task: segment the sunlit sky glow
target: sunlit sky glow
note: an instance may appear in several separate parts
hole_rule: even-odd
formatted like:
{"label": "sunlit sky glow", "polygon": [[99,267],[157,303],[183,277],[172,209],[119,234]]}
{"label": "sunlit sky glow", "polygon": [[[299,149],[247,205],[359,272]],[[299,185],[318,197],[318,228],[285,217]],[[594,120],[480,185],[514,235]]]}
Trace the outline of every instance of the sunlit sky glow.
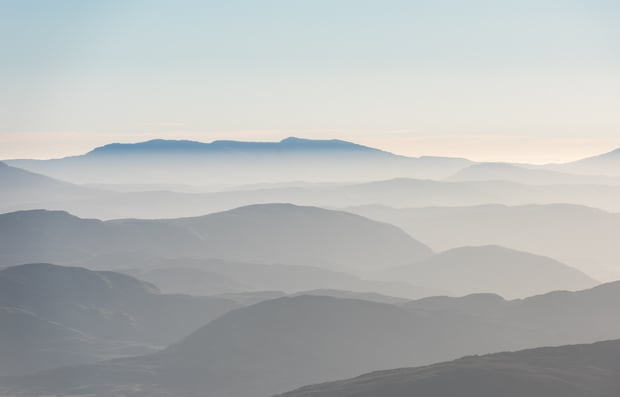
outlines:
{"label": "sunlit sky glow", "polygon": [[215,139],[276,140],[289,136],[345,139],[407,155],[450,155],[482,160],[538,162],[573,160],[620,147],[620,2],[608,0],[439,1],[287,0],[240,1],[156,0],[56,0],[0,0],[0,83],[0,158],[49,158],[81,153],[111,141],[132,142],[155,138],[191,139],[209,142]]}

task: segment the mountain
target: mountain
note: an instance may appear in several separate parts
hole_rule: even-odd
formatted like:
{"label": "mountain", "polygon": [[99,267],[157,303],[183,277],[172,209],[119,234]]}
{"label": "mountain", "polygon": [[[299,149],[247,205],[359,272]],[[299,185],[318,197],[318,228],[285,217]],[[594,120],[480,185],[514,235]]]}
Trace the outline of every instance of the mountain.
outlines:
{"label": "mountain", "polygon": [[524,297],[556,290],[578,290],[593,287],[597,282],[583,273],[551,258],[505,248],[500,246],[491,245],[478,247],[462,247],[449,250],[415,263],[391,269],[387,272],[391,279],[414,282],[427,287],[447,290],[457,295],[464,295],[481,292],[496,293],[508,298]]}
{"label": "mountain", "polygon": [[[165,191],[102,192],[94,197],[75,200],[44,200],[36,203],[28,202],[5,207],[0,203],[0,211],[30,210],[40,208],[61,209],[82,217],[92,217],[101,219],[136,218],[166,218],[189,217],[228,210],[247,205],[274,203],[290,203],[302,206],[315,206],[327,208],[336,208],[371,205],[384,205],[402,208],[434,206],[467,206],[494,203],[513,205],[571,203],[599,208],[609,211],[620,211],[620,186],[593,184],[532,185],[503,181],[487,181],[452,182],[403,178],[393,178],[388,180],[359,183],[340,183],[278,184],[231,188],[219,187],[210,192],[194,193]],[[125,171],[119,170],[120,175]]]}
{"label": "mountain", "polygon": [[1,376],[13,375],[13,376],[33,373],[39,370],[93,362],[111,358],[138,354],[150,351],[147,346],[133,345],[125,342],[105,340],[90,336],[76,330],[53,321],[47,320],[29,311],[16,307],[0,305],[0,372]]}
{"label": "mountain", "polygon": [[68,264],[89,260],[98,255],[129,254],[173,258],[212,258],[251,263],[310,265],[357,274],[406,263],[429,256],[433,251],[394,226],[370,220],[357,215],[311,207],[302,207],[286,204],[251,205],[250,206],[200,217],[163,220],[139,220],[131,219],[108,221],[82,219],[63,212],[38,210],[18,212],[0,215],[0,232],[7,237],[0,240],[0,265],[40,261]]}
{"label": "mountain", "polygon": [[395,209],[381,206],[370,206],[346,209],[350,211],[380,221],[394,224],[439,251],[465,246],[498,245],[554,258],[587,273],[600,280],[614,280],[620,278],[620,272],[616,266],[620,261],[620,252],[617,248],[616,230],[620,230],[620,215],[589,207],[563,204],[527,205],[521,206],[487,205],[464,207],[438,207]]}
{"label": "mountain", "polygon": [[211,143],[183,141],[155,140],[131,144],[116,143],[103,146],[83,155],[51,160],[11,160],[6,162],[11,165],[77,183],[122,184],[178,184],[205,185],[280,182],[303,179],[307,181],[336,181],[367,180],[401,176],[432,178],[445,177],[472,163],[466,159],[431,157],[408,158],[372,148],[340,140],[313,140],[290,137],[277,142],[257,142],[215,141]]}
{"label": "mountain", "polygon": [[170,140],[158,139],[137,143],[115,143],[96,148],[85,155],[88,156],[130,156],[156,153],[161,154],[219,154],[223,153],[230,154],[245,154],[252,153],[279,154],[283,152],[320,153],[324,152],[328,153],[333,152],[341,154],[352,153],[369,153],[377,155],[390,155],[390,153],[376,149],[336,139],[328,140],[315,140],[293,137],[289,137],[277,142],[249,142],[226,140],[220,140],[208,143],[184,140]]}
{"label": "mountain", "polygon": [[533,168],[525,166],[521,166],[505,163],[480,163],[473,164],[463,169],[446,179],[448,181],[460,182],[473,181],[507,181],[529,185],[581,184],[583,185],[594,184],[602,185],[609,184],[616,185],[620,184],[620,178],[614,178],[609,176],[595,175],[585,175],[573,174],[538,168]]}
{"label": "mountain", "polygon": [[65,182],[18,168],[10,166],[4,163],[0,162],[0,185],[2,188],[0,191],[0,206],[7,207],[26,204],[35,205],[40,202],[71,200],[96,197],[99,191]]}
{"label": "mountain", "polygon": [[620,176],[620,148],[609,152],[568,163],[560,164],[551,164],[546,166],[547,168],[552,169],[583,174],[596,174],[603,175]]}
{"label": "mountain", "polygon": [[316,290],[302,291],[293,295],[296,296],[308,295],[313,296],[324,296],[337,298],[363,300],[373,302],[382,303],[397,304],[406,303],[407,299],[370,292],[357,292],[344,290],[324,289],[318,289]]}
{"label": "mountain", "polygon": [[[428,319],[393,305],[359,300],[340,299],[322,296],[296,296],[262,302],[247,308],[228,313],[158,354],[107,362],[95,365],[56,370],[20,380],[20,389],[32,396],[46,394],[74,394],[78,392],[99,397],[122,394],[129,396],[214,396],[223,397],[266,396],[309,383],[349,376],[375,368],[402,366],[409,363],[431,361],[437,356],[451,357],[424,343],[435,337],[442,339],[445,333],[434,330]],[[109,387],[110,383],[115,385],[113,392]]]}
{"label": "mountain", "polygon": [[620,340],[614,340],[592,344],[541,348],[508,353],[467,357],[457,360],[424,367],[388,370],[366,374],[352,379],[305,387],[279,396],[280,397],[368,397],[372,396],[393,397],[425,396],[432,397],[449,396],[476,397],[495,397],[500,395],[506,397],[584,397],[612,397],[620,394]]}
{"label": "mountain", "polygon": [[562,344],[587,343],[620,336],[620,321],[617,315],[617,302],[620,297],[620,283],[610,283],[588,290],[576,292],[556,292],[524,299],[508,301],[498,296],[481,294],[460,298],[436,297],[400,304],[390,304],[322,296],[299,296],[274,299],[232,311],[214,320],[165,350],[149,355],[104,362],[99,364],[59,369],[23,378],[5,380],[5,394],[36,396],[51,395],[91,395],[95,397],[128,396],[225,397],[268,396],[308,384],[340,379],[379,369],[427,365],[468,355]]}
{"label": "mountain", "polygon": [[0,308],[4,317],[0,343],[9,352],[0,356],[0,367],[10,374],[23,370],[37,370],[64,365],[95,361],[102,358],[125,356],[151,350],[155,347],[168,344],[180,339],[217,316],[240,306],[236,302],[223,298],[198,298],[189,296],[160,294],[154,286],[125,275],[112,272],[96,272],[81,268],[59,266],[48,264],[27,264],[0,270]]}
{"label": "mountain", "polygon": [[[155,260],[140,268],[132,269],[116,269],[116,270],[153,283],[166,293],[181,293],[195,295],[227,294],[254,291],[282,291],[286,293],[296,293],[311,290],[340,290],[363,293],[368,292],[405,297],[412,299],[445,293],[445,291],[416,286],[400,281],[379,281],[364,279],[346,273],[333,271],[310,266],[296,265],[267,265],[256,263],[245,263],[208,259],[176,259],[174,260]],[[125,263],[129,263],[132,259],[120,259]]]}
{"label": "mountain", "polygon": [[429,256],[432,252],[428,247],[408,236],[401,230],[391,225],[375,222],[362,217],[344,212],[311,207],[301,207],[288,204],[267,204],[243,207],[233,210],[197,218],[182,219],[169,221],[173,225],[186,227],[204,240],[210,257],[246,262],[293,264],[297,265],[314,265],[330,269],[349,271],[358,273],[384,267],[389,263],[403,262],[407,258],[423,258]]}

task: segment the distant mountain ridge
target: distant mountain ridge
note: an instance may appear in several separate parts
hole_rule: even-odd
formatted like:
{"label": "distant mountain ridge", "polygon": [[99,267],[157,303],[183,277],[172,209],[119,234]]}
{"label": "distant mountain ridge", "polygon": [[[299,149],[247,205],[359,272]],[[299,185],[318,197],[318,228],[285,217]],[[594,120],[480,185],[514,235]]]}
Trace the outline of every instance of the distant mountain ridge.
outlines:
{"label": "distant mountain ridge", "polygon": [[584,175],[585,174],[562,172],[544,168],[539,166],[530,166],[518,165],[507,163],[475,163],[463,169],[446,179],[448,181],[460,182],[471,181],[507,181],[529,185],[553,185],[562,184],[603,185],[607,184],[612,185],[620,185],[620,178],[602,174]]}
{"label": "distant mountain ridge", "polygon": [[620,214],[584,206],[567,204],[525,205],[513,206],[492,204],[463,207],[455,206],[439,206],[423,208],[406,208],[398,209],[382,206],[369,206],[349,209],[347,210],[376,220],[394,224],[428,244],[437,251],[441,251],[464,246],[498,245],[550,257],[586,272],[599,280],[616,280],[620,278],[620,273],[616,264],[620,262],[620,253],[617,249],[617,230],[620,230]]}
{"label": "distant mountain ridge", "polygon": [[397,156],[392,153],[369,147],[337,139],[325,140],[315,140],[293,137],[289,137],[276,142],[256,142],[225,140],[218,140],[208,143],[186,140],[170,140],[158,139],[136,143],[114,143],[95,148],[84,156],[105,155],[126,155],[150,153],[156,153],[161,154],[181,152],[185,154],[213,154],[250,153],[285,154],[290,151],[294,153],[305,152],[330,152],[353,153],[374,154],[388,156]]}
{"label": "distant mountain ridge", "polygon": [[414,282],[427,287],[446,290],[458,296],[483,292],[495,293],[507,298],[520,298],[548,292],[554,290],[579,290],[592,287],[599,283],[580,271],[551,258],[511,249],[495,245],[461,247],[438,253],[420,261],[388,270],[385,274],[391,279]]}
{"label": "distant mountain ridge", "polygon": [[465,159],[442,157],[421,157],[417,158],[401,156],[382,150],[337,139],[327,140],[316,140],[290,137],[277,142],[253,142],[221,140],[208,143],[184,140],[167,140],[159,139],[136,143],[114,143],[99,147],[85,154],[50,160],[31,160],[27,159],[5,160],[8,164],[75,183],[108,184],[179,184],[200,185],[270,183],[285,182],[302,179],[307,182],[351,181],[387,178],[397,176],[432,178],[446,177],[473,162]]}
{"label": "distant mountain ridge", "polygon": [[10,264],[46,261],[62,264],[74,264],[101,255],[144,253],[154,257],[169,258],[212,258],[249,263],[307,265],[358,274],[402,264],[431,255],[432,250],[393,225],[378,222],[345,212],[282,203],[245,206],[232,210],[199,217],[162,220],[121,219],[103,222],[95,219],[81,219],[65,212],[37,210],[0,214],[0,233],[7,238],[0,239],[0,264]]}
{"label": "distant mountain ridge", "polygon": [[547,168],[579,173],[586,174],[599,174],[620,176],[620,148],[608,152],[571,162],[562,164],[553,164],[547,165]]}
{"label": "distant mountain ridge", "polygon": [[76,185],[46,176],[11,166],[0,161],[0,206],[8,206],[29,203],[35,203],[41,201],[64,200],[71,200],[94,197],[100,192],[94,189]]}

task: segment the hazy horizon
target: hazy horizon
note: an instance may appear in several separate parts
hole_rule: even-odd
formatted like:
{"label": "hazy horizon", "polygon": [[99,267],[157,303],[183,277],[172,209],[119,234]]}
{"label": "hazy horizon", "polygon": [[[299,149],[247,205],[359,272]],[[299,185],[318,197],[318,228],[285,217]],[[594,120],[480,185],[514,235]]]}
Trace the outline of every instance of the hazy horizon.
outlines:
{"label": "hazy horizon", "polygon": [[[412,136],[403,132],[385,133],[392,136],[383,139],[376,134],[364,132],[358,136],[350,134],[338,134],[332,131],[318,132],[301,131],[297,134],[282,132],[253,132],[202,134],[131,134],[86,136],[73,133],[52,134],[37,138],[38,134],[25,134],[11,139],[10,134],[4,136],[8,143],[0,147],[0,160],[27,159],[54,159],[84,154],[98,147],[113,143],[138,143],[155,139],[178,140],[187,140],[208,143],[218,140],[228,140],[262,142],[275,142],[293,136],[301,138],[321,140],[339,139],[409,157],[431,156],[464,158],[478,162],[503,162],[541,164],[569,162],[609,152],[620,148],[620,139],[597,140],[593,139],[557,137],[553,138],[529,138],[521,136],[504,136],[500,137],[486,136]],[[554,148],[553,153],[548,148]]]}

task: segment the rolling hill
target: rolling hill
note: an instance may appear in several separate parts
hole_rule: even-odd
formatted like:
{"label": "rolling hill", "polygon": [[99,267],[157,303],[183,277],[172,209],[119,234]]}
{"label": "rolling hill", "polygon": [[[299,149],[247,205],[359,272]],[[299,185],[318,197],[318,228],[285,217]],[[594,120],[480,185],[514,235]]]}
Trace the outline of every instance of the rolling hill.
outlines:
{"label": "rolling hill", "polygon": [[428,244],[435,250],[442,251],[464,246],[498,245],[553,258],[587,273],[600,280],[615,280],[620,278],[617,266],[620,261],[620,253],[617,249],[617,240],[615,236],[620,228],[620,215],[589,207],[563,204],[552,204],[548,205],[527,205],[521,206],[487,205],[464,207],[438,207],[397,209],[379,206],[371,206],[346,209],[350,211],[380,221],[391,223],[399,227]]}
{"label": "rolling hill", "polygon": [[103,222],[98,220],[82,219],[63,212],[38,210],[18,212],[0,215],[0,232],[8,238],[0,240],[0,263],[9,264],[45,261],[63,264],[78,263],[98,255],[131,254],[172,258],[212,258],[251,263],[309,265],[357,274],[406,263],[429,256],[433,251],[394,226],[369,220],[349,213],[285,204],[271,204],[249,206],[201,217],[164,220],[142,220],[128,219]]}
{"label": "rolling hill", "polygon": [[421,261],[391,269],[386,273],[392,279],[414,282],[427,287],[447,290],[457,295],[464,295],[483,292],[495,293],[508,298],[526,297],[555,290],[578,290],[595,286],[597,282],[583,273],[577,270],[550,258],[497,246],[483,246],[479,247],[461,247],[442,252]]}

